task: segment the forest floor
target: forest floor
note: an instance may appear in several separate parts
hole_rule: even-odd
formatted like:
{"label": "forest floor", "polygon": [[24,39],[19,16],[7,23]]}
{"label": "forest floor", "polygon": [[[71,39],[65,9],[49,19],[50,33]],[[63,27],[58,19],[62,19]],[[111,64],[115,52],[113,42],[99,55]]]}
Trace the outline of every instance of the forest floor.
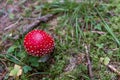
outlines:
{"label": "forest floor", "polygon": [[[120,0],[98,0],[100,1],[92,0],[89,1],[85,0],[78,0],[74,1],[66,0],[43,0],[45,1],[39,0],[0,0],[0,80],[120,80],[120,23]],[[45,31],[53,37],[55,41],[55,49],[53,53],[51,53],[50,58],[45,62],[39,62],[40,57],[35,57],[28,55],[24,48],[23,43],[24,37],[27,33],[34,29],[40,29]]]}

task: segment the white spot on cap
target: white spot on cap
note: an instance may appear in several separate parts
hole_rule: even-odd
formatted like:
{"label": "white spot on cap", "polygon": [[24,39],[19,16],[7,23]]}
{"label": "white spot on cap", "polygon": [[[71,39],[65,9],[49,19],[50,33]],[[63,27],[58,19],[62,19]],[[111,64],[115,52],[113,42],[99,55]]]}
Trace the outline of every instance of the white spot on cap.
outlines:
{"label": "white spot on cap", "polygon": [[42,51],[43,51],[43,49],[39,49]]}
{"label": "white spot on cap", "polygon": [[39,46],[42,47],[42,45]]}
{"label": "white spot on cap", "polygon": [[51,39],[50,43],[54,42],[52,41]]}
{"label": "white spot on cap", "polygon": [[48,44],[51,45],[51,43]]}
{"label": "white spot on cap", "polygon": [[33,52],[33,50],[30,51]]}
{"label": "white spot on cap", "polygon": [[47,52],[46,50],[45,55]]}
{"label": "white spot on cap", "polygon": [[36,52],[39,53],[39,51]]}

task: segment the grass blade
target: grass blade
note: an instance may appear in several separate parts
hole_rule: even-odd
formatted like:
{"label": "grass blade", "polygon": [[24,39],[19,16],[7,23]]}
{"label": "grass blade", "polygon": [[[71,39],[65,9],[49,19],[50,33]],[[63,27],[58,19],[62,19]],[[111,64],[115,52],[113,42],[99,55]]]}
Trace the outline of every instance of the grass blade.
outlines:
{"label": "grass blade", "polygon": [[120,47],[120,42],[113,32],[109,26],[105,21],[99,12],[97,8],[95,8],[95,9],[103,22],[105,24],[105,28],[112,36],[115,40]]}

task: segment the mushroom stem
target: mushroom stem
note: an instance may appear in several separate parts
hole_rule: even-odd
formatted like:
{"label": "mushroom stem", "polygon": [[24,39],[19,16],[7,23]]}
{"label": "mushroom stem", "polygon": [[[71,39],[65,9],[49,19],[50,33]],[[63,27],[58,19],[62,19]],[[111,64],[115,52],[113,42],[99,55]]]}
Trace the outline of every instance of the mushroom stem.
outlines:
{"label": "mushroom stem", "polygon": [[49,58],[50,60],[50,54],[48,54],[43,56],[37,61],[40,62],[46,62]]}

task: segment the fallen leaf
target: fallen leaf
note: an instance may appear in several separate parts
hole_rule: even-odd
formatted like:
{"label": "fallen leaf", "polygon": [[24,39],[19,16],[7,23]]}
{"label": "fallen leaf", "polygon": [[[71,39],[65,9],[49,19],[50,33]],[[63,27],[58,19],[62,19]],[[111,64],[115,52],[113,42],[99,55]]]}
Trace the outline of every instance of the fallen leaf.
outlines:
{"label": "fallen leaf", "polygon": [[109,57],[105,57],[104,60],[104,65],[108,65],[110,61],[110,58]]}
{"label": "fallen leaf", "polygon": [[16,64],[14,65],[14,69],[10,71],[9,77],[10,76],[18,76],[22,75],[22,67]]}

